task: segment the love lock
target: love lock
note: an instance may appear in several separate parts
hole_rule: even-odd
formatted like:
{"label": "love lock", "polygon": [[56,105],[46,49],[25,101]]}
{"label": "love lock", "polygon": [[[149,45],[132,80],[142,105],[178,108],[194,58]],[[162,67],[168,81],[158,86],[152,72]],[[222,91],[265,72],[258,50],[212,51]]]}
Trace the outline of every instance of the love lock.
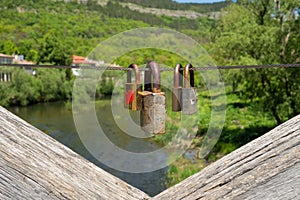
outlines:
{"label": "love lock", "polygon": [[154,61],[147,62],[146,69],[149,70],[145,72],[145,76],[144,91],[142,92],[138,92],[142,99],[142,106],[141,113],[140,117],[141,127],[144,131],[153,134],[161,134],[165,133],[166,110],[165,97],[165,93],[161,92],[161,85],[160,72],[158,64]]}
{"label": "love lock", "polygon": [[172,111],[176,112],[181,111],[182,98],[182,94],[183,78],[183,68],[181,64],[177,64],[174,70],[174,83],[172,91]]}
{"label": "love lock", "polygon": [[142,106],[142,100],[140,95],[137,94],[139,93],[137,92],[142,91],[142,86],[140,83],[140,76],[138,67],[136,64],[132,64],[128,67],[133,69],[135,73],[135,83],[132,83],[131,78],[132,78],[131,73],[133,71],[128,71],[127,74],[127,82],[125,85],[124,100],[124,104],[125,108],[136,111],[141,110]]}
{"label": "love lock", "polygon": [[194,71],[189,69],[191,69],[194,67],[190,64],[187,64],[184,71],[184,86],[182,89],[182,114],[189,115],[196,113],[198,110],[198,101],[196,91],[194,87]]}

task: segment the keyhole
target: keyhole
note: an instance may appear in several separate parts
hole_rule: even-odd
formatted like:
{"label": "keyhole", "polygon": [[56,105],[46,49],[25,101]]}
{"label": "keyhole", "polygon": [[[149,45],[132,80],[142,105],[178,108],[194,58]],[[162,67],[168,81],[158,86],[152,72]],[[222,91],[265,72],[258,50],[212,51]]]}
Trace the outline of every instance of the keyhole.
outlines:
{"label": "keyhole", "polygon": [[196,101],[195,99],[191,99],[190,102],[191,100],[191,105],[194,105]]}

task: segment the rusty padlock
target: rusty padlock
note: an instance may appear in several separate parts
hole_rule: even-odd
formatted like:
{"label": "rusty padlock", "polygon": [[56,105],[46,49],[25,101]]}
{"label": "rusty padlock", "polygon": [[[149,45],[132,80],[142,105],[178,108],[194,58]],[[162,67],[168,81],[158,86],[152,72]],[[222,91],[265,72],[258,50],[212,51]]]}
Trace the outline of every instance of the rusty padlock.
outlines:
{"label": "rusty padlock", "polygon": [[198,101],[196,91],[194,87],[194,71],[190,69],[194,68],[193,67],[191,64],[187,64],[184,71],[184,86],[182,89],[182,113],[186,115],[190,115],[196,113],[198,110]]}
{"label": "rusty padlock", "polygon": [[181,64],[177,64],[174,70],[174,82],[172,92],[172,111],[176,112],[181,111],[182,98],[182,94],[183,78],[183,68]]}
{"label": "rusty padlock", "polygon": [[166,109],[165,98],[165,94],[161,90],[161,85],[160,72],[158,64],[154,61],[148,62],[146,68],[149,70],[145,72],[145,80],[144,91],[139,93],[142,98],[142,108],[140,118],[141,128],[146,132],[153,134],[161,134],[165,133]]}
{"label": "rusty padlock", "polygon": [[125,108],[127,108],[134,111],[141,110],[142,106],[142,101],[141,96],[139,96],[137,92],[142,91],[142,86],[140,83],[140,75],[138,67],[136,64],[132,64],[128,67],[131,68],[132,68],[135,73],[135,81],[133,84],[131,80],[132,76],[132,71],[127,71],[127,83],[125,84],[124,101]]}

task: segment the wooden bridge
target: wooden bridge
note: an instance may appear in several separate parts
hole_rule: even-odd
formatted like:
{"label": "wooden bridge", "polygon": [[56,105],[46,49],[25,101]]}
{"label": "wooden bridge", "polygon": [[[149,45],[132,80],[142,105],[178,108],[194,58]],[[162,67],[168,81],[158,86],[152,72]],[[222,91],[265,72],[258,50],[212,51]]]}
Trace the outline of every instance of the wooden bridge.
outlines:
{"label": "wooden bridge", "polygon": [[203,170],[171,188],[154,197],[150,197],[145,193],[104,171],[75,153],[71,150],[0,106],[0,199],[118,199],[203,199],[294,199],[300,196],[300,115],[290,120],[255,140],[210,165]]}

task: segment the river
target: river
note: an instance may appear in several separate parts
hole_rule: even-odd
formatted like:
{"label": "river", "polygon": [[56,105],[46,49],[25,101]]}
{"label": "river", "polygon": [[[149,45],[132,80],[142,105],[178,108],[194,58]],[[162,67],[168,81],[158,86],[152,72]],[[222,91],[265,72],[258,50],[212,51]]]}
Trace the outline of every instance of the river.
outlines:
{"label": "river", "polygon": [[[116,170],[104,165],[92,156],[82,143],[77,133],[74,123],[71,109],[62,102],[55,102],[53,103],[47,103],[32,105],[25,107],[10,107],[9,110],[39,129],[68,147],[96,165],[110,173],[122,179],[131,185],[140,189],[151,196],[155,195],[166,189],[166,185],[165,183],[167,179],[166,175],[167,171],[167,167],[159,170],[147,173],[129,173]],[[116,135],[116,131],[114,129],[114,134],[111,139],[120,146],[129,149],[134,152],[138,152],[142,149],[154,150],[160,148],[160,146],[149,139],[144,139],[124,136],[125,134],[120,130]],[[102,109],[101,113],[107,112],[107,116],[105,120],[107,127],[116,127],[115,123],[112,117],[108,117],[111,115],[110,108],[106,106],[100,106],[103,105],[108,105],[108,100],[102,100],[96,104]]]}

